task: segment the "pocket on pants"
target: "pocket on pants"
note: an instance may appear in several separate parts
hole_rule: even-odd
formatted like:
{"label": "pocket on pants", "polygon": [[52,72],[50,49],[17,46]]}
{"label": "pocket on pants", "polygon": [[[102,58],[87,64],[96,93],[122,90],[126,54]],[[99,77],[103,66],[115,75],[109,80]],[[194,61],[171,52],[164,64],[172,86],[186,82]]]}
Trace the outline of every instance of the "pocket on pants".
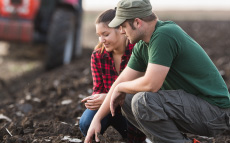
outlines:
{"label": "pocket on pants", "polygon": [[161,94],[165,101],[165,103],[163,104],[165,111],[169,117],[170,118],[180,120],[182,120],[187,123],[192,124],[193,122],[193,120],[189,117],[191,116],[191,112],[189,108],[187,108],[186,104],[186,100],[188,100],[184,94],[189,94],[181,90],[167,90],[165,91],[159,91],[159,94]]}
{"label": "pocket on pants", "polygon": [[223,133],[224,131],[229,130],[230,130],[230,126],[229,124],[230,120],[230,116],[226,113],[223,113],[222,115],[208,122],[207,121],[207,126],[209,130],[211,136],[215,136]]}

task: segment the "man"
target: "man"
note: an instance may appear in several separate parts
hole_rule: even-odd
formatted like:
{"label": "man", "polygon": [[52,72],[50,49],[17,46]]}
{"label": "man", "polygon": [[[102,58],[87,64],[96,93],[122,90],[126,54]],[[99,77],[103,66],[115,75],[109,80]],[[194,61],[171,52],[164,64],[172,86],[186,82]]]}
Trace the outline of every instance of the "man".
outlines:
{"label": "man", "polygon": [[[95,116],[92,122],[85,139],[85,143],[91,142],[93,135],[100,132],[100,120],[110,112],[114,115],[114,110],[118,104],[122,105],[123,114],[129,121],[143,132],[149,139],[155,143],[188,143],[192,142],[183,133],[189,133],[207,136],[214,136],[230,129],[230,98],[227,86],[215,66],[200,45],[197,43],[178,26],[173,22],[169,21],[165,22],[158,20],[152,12],[152,8],[149,0],[121,0],[117,6],[116,16],[109,25],[111,27],[121,26],[121,32],[127,36],[131,43],[139,42],[135,46],[127,67],[123,71],[114,83],[101,107]],[[99,141],[96,135],[96,141]]]}

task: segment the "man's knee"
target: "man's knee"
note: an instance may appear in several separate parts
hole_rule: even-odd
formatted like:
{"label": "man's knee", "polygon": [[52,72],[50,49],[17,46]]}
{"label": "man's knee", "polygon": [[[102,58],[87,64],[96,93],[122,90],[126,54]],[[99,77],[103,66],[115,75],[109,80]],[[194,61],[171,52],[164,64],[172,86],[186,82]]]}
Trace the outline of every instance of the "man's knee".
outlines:
{"label": "man's knee", "polygon": [[[146,106],[147,102],[147,101],[152,100],[149,98],[153,98],[160,95],[158,93],[146,92],[140,92],[136,94],[135,94],[132,99],[131,105],[134,110],[138,108],[140,105],[138,104],[145,104]],[[156,97],[155,99],[157,99]],[[143,110],[145,110],[144,108]]]}
{"label": "man's knee", "polygon": [[139,103],[138,100],[143,98],[143,96],[147,93],[145,92],[139,92],[134,95],[132,100],[131,103],[132,108],[133,108],[137,107]]}
{"label": "man's knee", "polygon": [[131,108],[134,115],[134,116],[138,117],[138,115],[143,111],[141,110],[145,110],[145,108],[142,108],[144,107],[142,106],[147,104],[143,102],[147,101],[146,100],[146,94],[148,94],[148,92],[138,92],[140,93],[136,93],[133,97],[131,103]]}
{"label": "man's knee", "polygon": [[137,100],[133,98],[135,97],[135,98],[140,96],[141,95],[145,93],[146,92],[140,92],[136,94],[126,94],[125,102],[124,103],[122,107],[122,108],[124,111],[128,110],[127,112],[131,112],[129,110],[131,110],[133,102],[136,102],[133,100]]}
{"label": "man's knee", "polygon": [[137,118],[141,120],[150,121],[157,121],[162,119],[166,119],[168,118],[166,114],[165,115],[164,110],[161,106],[159,95],[160,96],[158,93],[146,92],[140,92],[136,94],[135,94],[132,100],[131,106],[132,108],[133,115]]}

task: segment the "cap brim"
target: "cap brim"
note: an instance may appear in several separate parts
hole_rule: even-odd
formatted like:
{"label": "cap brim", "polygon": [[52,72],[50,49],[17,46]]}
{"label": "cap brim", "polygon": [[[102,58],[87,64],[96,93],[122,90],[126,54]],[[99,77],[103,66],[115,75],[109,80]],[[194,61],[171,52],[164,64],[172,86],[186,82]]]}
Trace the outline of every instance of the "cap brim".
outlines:
{"label": "cap brim", "polygon": [[108,26],[112,28],[114,28],[121,25],[124,21],[125,22],[126,19],[122,19],[115,17],[109,24]]}

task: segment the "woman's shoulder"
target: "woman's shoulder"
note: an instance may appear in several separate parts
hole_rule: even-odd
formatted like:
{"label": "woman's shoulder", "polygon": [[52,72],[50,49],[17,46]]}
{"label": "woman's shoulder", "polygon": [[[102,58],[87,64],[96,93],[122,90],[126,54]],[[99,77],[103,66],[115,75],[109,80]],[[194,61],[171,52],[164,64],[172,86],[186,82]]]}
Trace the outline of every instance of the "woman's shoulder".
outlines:
{"label": "woman's shoulder", "polygon": [[101,55],[100,49],[94,49],[91,55],[92,56],[97,56]]}
{"label": "woman's shoulder", "polygon": [[103,51],[100,49],[95,49],[92,53],[91,57],[94,58],[101,58],[104,54],[105,53],[103,49]]}

